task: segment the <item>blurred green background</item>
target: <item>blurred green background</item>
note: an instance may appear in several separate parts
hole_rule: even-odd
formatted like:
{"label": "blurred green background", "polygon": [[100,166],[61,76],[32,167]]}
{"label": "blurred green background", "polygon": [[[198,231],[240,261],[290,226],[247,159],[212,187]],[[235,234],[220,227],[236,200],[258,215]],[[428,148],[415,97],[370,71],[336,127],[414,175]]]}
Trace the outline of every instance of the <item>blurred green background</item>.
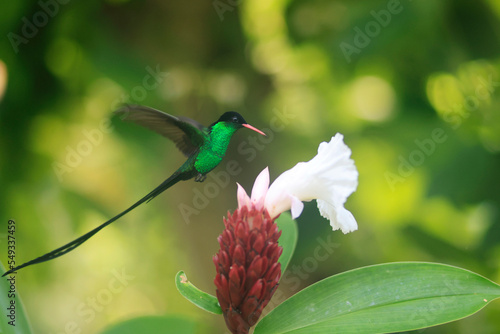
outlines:
{"label": "blurred green background", "polygon": [[[120,103],[144,104],[172,114],[190,117],[208,125],[229,109],[240,112],[249,123],[269,133],[267,140],[244,129],[235,135],[225,160],[202,185],[187,180],[137,209],[71,253],[56,260],[22,270],[16,283],[36,333],[99,333],[111,325],[140,316],[176,315],[202,323],[199,333],[222,333],[225,328],[222,317],[205,313],[183,299],[175,289],[174,275],[184,269],[194,284],[214,294],[212,256],[217,250],[217,236],[222,232],[222,216],[236,208],[236,181],[249,191],[257,174],[268,165],[272,179],[298,162],[312,159],[320,142],[329,140],[337,131],[343,134],[360,173],[358,189],[345,205],[357,219],[360,230],[347,235],[333,231],[311,202],[298,220],[300,230],[298,248],[271,306],[319,279],[360,266],[393,261],[436,261],[467,268],[500,283],[500,0],[308,1],[133,1],[119,0],[97,1],[42,0],[5,2],[0,13],[0,187],[0,234],[1,260],[5,265],[7,219],[16,220],[17,263],[24,262],[65,244],[131,205],[165,179],[185,160],[169,141],[145,129],[108,117]],[[463,321],[425,330],[429,333],[500,333],[499,302]]]}

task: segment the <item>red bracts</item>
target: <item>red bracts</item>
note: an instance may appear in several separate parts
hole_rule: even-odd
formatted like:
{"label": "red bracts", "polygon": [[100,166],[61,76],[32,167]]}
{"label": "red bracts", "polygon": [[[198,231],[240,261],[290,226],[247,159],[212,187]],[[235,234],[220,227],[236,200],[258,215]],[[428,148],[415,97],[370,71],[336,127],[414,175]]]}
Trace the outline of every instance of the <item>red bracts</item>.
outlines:
{"label": "red bracts", "polygon": [[255,325],[261,314],[263,309],[268,303],[276,289],[281,275],[281,266],[278,260],[282,252],[282,248],[277,242],[281,234],[278,228],[265,209],[258,210],[251,204],[236,210],[232,216],[228,211],[228,217],[224,219],[225,229],[218,239],[220,250],[213,258],[217,273],[215,280],[217,298],[222,309],[227,326],[233,333],[243,334],[248,332],[250,327]]}

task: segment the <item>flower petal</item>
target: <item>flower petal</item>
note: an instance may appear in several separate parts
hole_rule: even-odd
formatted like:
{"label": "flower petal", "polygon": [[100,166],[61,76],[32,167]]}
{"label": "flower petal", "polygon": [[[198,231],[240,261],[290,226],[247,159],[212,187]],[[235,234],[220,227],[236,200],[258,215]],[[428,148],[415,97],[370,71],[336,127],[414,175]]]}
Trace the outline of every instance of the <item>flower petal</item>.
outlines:
{"label": "flower petal", "polygon": [[238,208],[240,209],[245,206],[248,206],[250,203],[250,199],[243,187],[238,183],[237,184],[237,188],[238,186],[237,192]]}
{"label": "flower petal", "polygon": [[330,224],[333,230],[337,230],[339,229],[345,234],[357,230],[358,226],[356,221],[354,217],[350,211],[346,210],[343,206],[336,208],[325,201],[318,199],[317,202],[318,208],[322,216],[330,220]]}
{"label": "flower petal", "polygon": [[252,202],[256,207],[259,211],[263,207],[268,188],[269,188],[269,170],[267,166],[257,177],[255,181],[252,189],[251,198]]}
{"label": "flower petal", "polygon": [[338,133],[327,143],[323,141],[318,148],[318,154],[308,162],[301,162],[282,174],[271,184],[265,199],[265,205],[272,218],[291,208],[294,219],[302,212],[302,208],[295,202],[299,201],[309,201],[318,198],[319,208],[323,216],[331,220],[334,229],[341,229],[346,233],[358,229],[354,217],[343,208],[346,199],[356,190],[358,183],[358,172],[351,157],[351,150],[343,141],[343,136]]}
{"label": "flower petal", "polygon": [[300,216],[303,210],[304,206],[304,204],[296,197],[292,195],[290,195],[291,203],[291,211],[292,219],[295,219]]}

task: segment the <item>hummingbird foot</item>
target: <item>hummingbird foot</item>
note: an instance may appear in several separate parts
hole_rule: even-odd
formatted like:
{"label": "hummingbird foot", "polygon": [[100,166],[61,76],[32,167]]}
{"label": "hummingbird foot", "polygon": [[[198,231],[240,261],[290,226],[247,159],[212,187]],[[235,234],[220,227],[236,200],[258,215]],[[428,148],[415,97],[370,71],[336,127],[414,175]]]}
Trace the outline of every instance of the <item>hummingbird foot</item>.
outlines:
{"label": "hummingbird foot", "polygon": [[206,175],[199,173],[195,178],[195,182],[203,182],[207,177]]}

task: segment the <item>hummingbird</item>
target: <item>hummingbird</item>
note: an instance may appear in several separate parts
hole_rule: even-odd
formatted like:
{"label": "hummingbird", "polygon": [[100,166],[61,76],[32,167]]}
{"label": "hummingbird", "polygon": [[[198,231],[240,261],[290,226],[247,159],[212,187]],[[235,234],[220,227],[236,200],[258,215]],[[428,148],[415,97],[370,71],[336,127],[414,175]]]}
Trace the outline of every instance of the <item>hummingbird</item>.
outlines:
{"label": "hummingbird", "polygon": [[158,186],[127,209],[90,231],[76,239],[46,254],[11,269],[1,276],[10,274],[22,268],[54,259],[63,255],[78,247],[108,225],[114,222],[143,203],[151,200],[180,181],[194,178],[195,182],[203,182],[209,172],[219,165],[223,158],[233,135],[238,129],[245,127],[265,136],[265,133],[247,123],[239,113],[232,111],[226,112],[216,121],[207,128],[196,121],[185,117],[177,117],[149,107],[137,105],[128,105],[113,112],[118,115],[122,120],[132,122],[149,129],[173,141],[178,149],[187,157],[186,161],[168,178]]}

